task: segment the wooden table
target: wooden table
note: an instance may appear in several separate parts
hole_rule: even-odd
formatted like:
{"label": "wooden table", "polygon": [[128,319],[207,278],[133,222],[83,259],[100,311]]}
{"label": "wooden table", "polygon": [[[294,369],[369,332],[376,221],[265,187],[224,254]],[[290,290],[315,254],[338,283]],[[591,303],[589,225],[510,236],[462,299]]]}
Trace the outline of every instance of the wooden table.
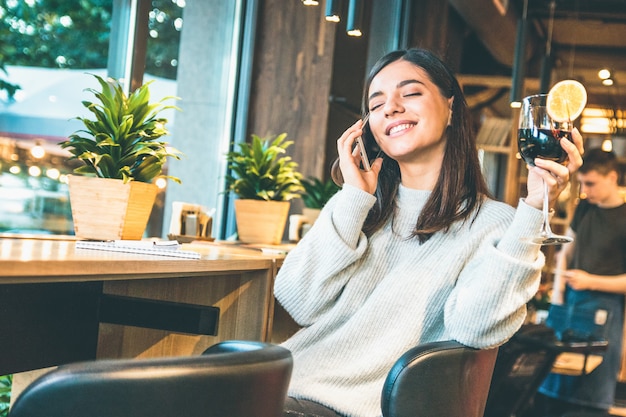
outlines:
{"label": "wooden table", "polygon": [[601,364],[604,356],[591,354],[587,355],[581,353],[567,352],[563,352],[557,357],[553,366],[552,371],[554,373],[566,375],[578,376],[590,373]]}
{"label": "wooden table", "polygon": [[[243,251],[228,246],[210,245],[201,247],[201,260],[76,249],[74,240],[0,238],[0,375],[46,367],[74,361],[101,358],[144,357],[198,354],[217,341],[231,339],[270,340],[274,302],[272,289],[276,268],[276,259],[250,250]],[[102,322],[99,311],[102,300],[112,296],[132,297],[141,301],[158,300],[169,306],[211,306],[219,308],[219,320],[216,335],[190,334]]]}

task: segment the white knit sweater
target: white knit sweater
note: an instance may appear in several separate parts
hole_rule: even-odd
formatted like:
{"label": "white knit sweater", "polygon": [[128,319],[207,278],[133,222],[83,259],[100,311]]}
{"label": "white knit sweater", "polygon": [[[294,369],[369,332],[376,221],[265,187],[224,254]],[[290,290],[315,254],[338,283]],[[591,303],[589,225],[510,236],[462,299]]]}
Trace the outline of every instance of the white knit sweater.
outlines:
{"label": "white knit sweater", "polygon": [[420,343],[450,339],[479,349],[500,345],[513,335],[523,322],[526,314],[525,304],[537,291],[544,259],[539,246],[523,243],[520,238],[538,233],[542,213],[521,201],[517,210],[500,202],[485,201],[475,221],[455,225],[448,233],[439,232],[421,246],[416,239],[407,239],[430,192],[413,190],[400,186],[398,200],[398,216],[368,239],[360,230],[376,197],[347,184],[326,206],[312,228],[286,258],[275,282],[275,295],[280,303],[303,328],[283,344],[294,355],[294,368],[289,394],[294,397],[317,401],[346,416],[369,417],[381,415],[380,398],[385,377],[395,361],[408,349]]}

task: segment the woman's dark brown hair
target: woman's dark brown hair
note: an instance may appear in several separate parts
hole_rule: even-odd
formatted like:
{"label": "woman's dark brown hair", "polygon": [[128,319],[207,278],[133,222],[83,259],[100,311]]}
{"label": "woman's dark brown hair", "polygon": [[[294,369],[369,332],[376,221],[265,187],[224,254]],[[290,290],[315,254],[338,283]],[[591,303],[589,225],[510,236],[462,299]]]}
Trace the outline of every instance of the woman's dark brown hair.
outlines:
{"label": "woman's dark brown hair", "polygon": [[[391,63],[402,60],[412,63],[425,71],[444,97],[453,98],[451,122],[447,129],[447,139],[443,161],[438,180],[418,219],[413,233],[421,243],[425,242],[436,232],[447,231],[454,222],[467,220],[480,205],[484,196],[489,196],[488,188],[482,174],[478,157],[474,132],[471,124],[469,111],[462,91],[453,73],[442,60],[427,50],[416,48],[391,52],[380,59],[371,70],[365,84],[362,102],[362,110],[365,115],[369,110],[368,94],[370,85],[374,77],[384,68]],[[396,208],[395,199],[400,181],[400,170],[396,161],[381,153],[383,162],[376,191],[377,203],[371,210],[363,228],[365,234],[370,235],[383,226],[393,214]],[[363,137],[367,150],[378,148],[373,136],[368,129],[364,129]],[[333,178],[337,178],[340,172],[333,172]],[[334,169],[338,170],[338,164],[334,164]]]}

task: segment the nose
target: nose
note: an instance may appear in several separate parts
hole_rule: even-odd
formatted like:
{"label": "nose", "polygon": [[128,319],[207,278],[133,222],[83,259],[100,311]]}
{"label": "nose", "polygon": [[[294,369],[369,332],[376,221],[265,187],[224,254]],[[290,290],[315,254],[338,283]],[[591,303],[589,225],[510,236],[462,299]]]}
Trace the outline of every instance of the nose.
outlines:
{"label": "nose", "polygon": [[383,107],[383,109],[385,116],[391,116],[397,113],[400,113],[404,111],[404,108],[402,103],[401,98],[397,93],[392,95],[388,96]]}

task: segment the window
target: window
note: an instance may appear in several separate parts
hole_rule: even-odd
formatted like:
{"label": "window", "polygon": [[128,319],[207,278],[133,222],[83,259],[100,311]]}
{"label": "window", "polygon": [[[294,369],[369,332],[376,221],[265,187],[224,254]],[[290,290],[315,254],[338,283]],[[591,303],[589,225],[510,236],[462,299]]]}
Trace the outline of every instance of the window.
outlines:
{"label": "window", "polygon": [[[134,55],[134,51],[128,52],[128,35],[119,36],[134,26],[128,23],[133,14],[126,2],[115,0],[93,0],[77,2],[61,2],[46,0],[1,0],[0,5],[0,35],[4,41],[0,44],[0,123],[0,226],[0,232],[17,232],[73,234],[67,186],[67,177],[77,165],[67,160],[70,155],[59,147],[58,143],[83,126],[76,116],[91,118],[91,114],[80,102],[90,98],[86,88],[99,86],[90,73],[104,76],[111,73],[112,68],[128,66],[125,57]],[[154,0],[141,3],[149,6],[144,54],[145,68],[144,81],[153,80],[151,91],[154,99],[176,94],[176,79],[178,51],[182,21],[183,0]],[[115,48],[114,53],[109,54],[109,46],[113,40]],[[171,130],[174,116],[173,112],[168,117]]]}

